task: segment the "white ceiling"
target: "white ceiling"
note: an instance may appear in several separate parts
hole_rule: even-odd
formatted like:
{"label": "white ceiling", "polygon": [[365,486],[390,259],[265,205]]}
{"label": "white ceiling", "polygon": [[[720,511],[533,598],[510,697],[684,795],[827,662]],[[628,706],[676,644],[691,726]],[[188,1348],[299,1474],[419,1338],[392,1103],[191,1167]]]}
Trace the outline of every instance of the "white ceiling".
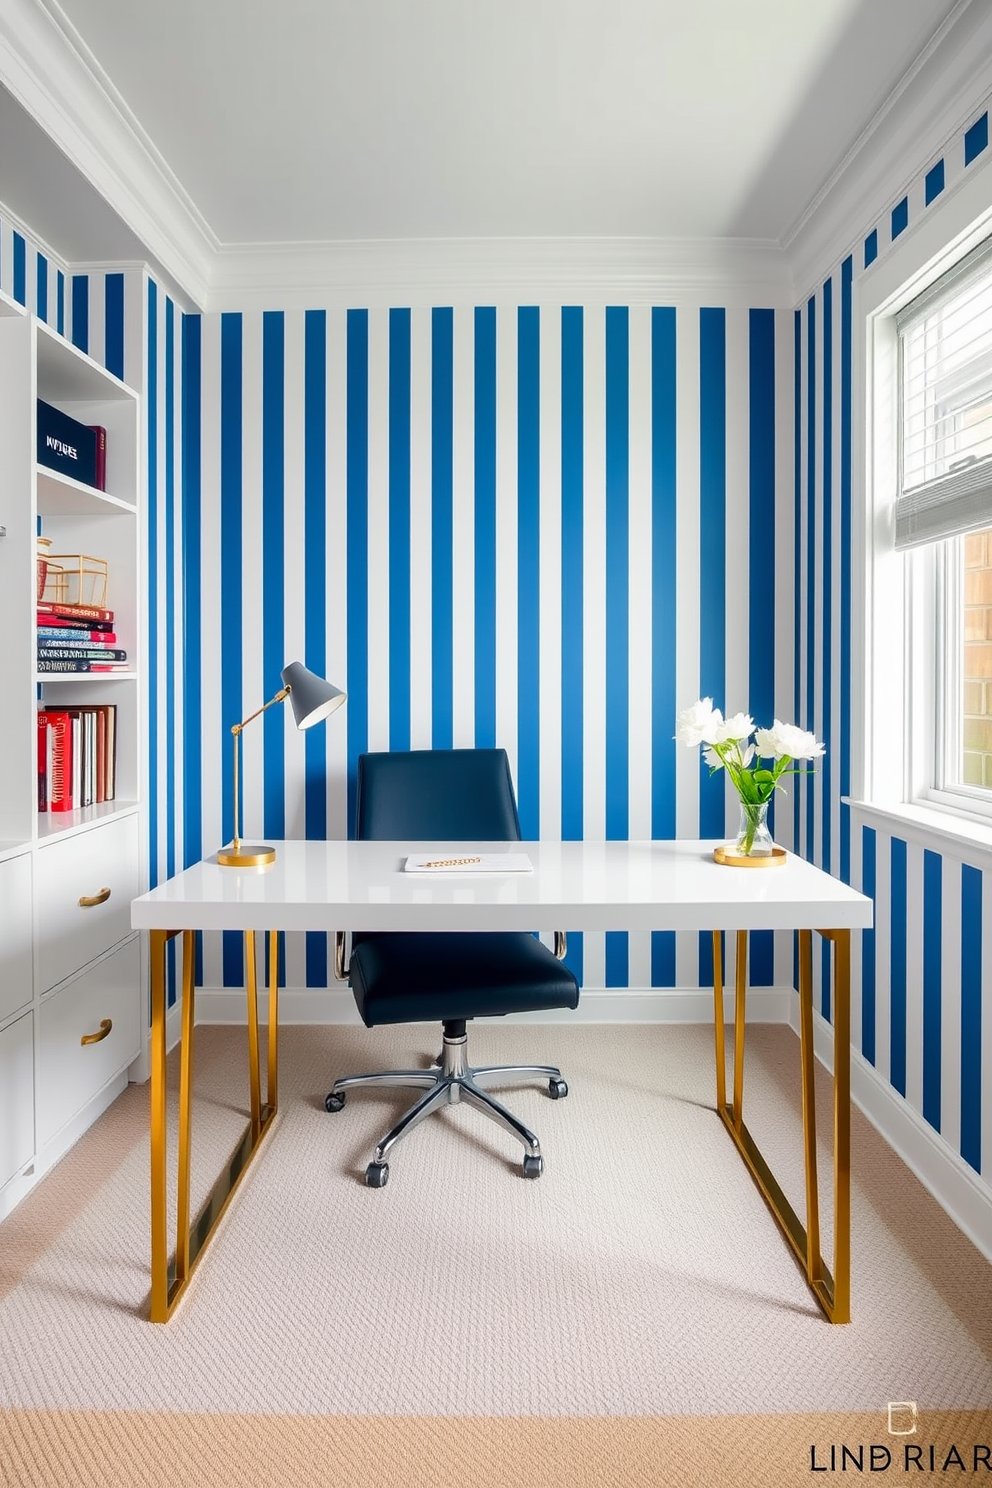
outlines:
{"label": "white ceiling", "polygon": [[[211,247],[337,243],[355,240],[521,238],[747,238],[781,244],[952,12],[964,11],[966,0],[593,0],[172,0],[0,0],[43,16],[49,33],[69,47],[167,181],[176,208]],[[0,132],[0,197],[68,257],[96,258],[94,233],[133,239],[140,227],[117,202],[118,216],[82,212],[68,159],[55,159],[45,133],[13,100],[27,96],[7,74],[0,48]]]}

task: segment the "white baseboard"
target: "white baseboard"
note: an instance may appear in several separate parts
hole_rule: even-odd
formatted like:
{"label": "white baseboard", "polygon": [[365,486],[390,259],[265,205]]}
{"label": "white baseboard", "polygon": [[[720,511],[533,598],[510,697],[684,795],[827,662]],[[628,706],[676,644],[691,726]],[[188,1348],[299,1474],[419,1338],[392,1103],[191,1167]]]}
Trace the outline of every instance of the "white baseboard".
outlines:
{"label": "white baseboard", "polygon": [[[535,1024],[574,1023],[707,1023],[713,1018],[713,992],[705,989],[616,988],[612,989],[583,988],[577,1009],[543,1011],[513,1015],[513,1021]],[[282,989],[279,996],[279,1021],[281,1025],[361,1024],[351,991],[343,985],[324,989]],[[242,989],[203,989],[196,992],[197,1024],[239,1025],[245,1022],[245,995]],[[790,988],[751,988],[748,993],[748,1019],[757,1023],[783,1023],[789,1020],[789,1005],[794,995]],[[267,995],[259,989],[260,1017],[268,1018]],[[725,1018],[732,1017],[733,996],[725,995]],[[480,1023],[505,1021],[501,1019],[476,1019]]]}
{"label": "white baseboard", "polygon": [[[986,1259],[992,1261],[992,1190],[973,1170],[875,1069],[857,1050],[851,1049],[851,1094],[856,1105]],[[833,1070],[833,1027],[814,1010],[814,1050],[825,1068]],[[798,997],[791,997],[787,1020],[798,1036]]]}

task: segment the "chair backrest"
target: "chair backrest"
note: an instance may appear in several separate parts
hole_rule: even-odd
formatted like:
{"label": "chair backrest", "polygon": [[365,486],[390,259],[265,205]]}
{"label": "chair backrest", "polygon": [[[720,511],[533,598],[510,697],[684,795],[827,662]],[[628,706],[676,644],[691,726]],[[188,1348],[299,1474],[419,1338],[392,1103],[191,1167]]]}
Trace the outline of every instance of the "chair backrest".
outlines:
{"label": "chair backrest", "polygon": [[461,841],[519,841],[521,832],[506,750],[499,748],[464,749],[375,752],[360,755],[358,762],[356,809],[356,838],[386,840],[425,839]]}

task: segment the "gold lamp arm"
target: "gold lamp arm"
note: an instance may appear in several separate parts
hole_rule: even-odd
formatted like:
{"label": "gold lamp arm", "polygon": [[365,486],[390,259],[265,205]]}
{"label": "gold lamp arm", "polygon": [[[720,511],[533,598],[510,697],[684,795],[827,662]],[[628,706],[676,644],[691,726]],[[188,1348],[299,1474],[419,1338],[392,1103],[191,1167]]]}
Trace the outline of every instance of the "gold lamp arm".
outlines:
{"label": "gold lamp arm", "polygon": [[239,723],[232,726],[233,746],[233,771],[234,799],[232,853],[235,857],[240,854],[241,844],[239,825],[239,793],[240,738],[245,726],[275,704],[283,701],[289,696],[291,689],[288,685],[278,691],[271,699]]}

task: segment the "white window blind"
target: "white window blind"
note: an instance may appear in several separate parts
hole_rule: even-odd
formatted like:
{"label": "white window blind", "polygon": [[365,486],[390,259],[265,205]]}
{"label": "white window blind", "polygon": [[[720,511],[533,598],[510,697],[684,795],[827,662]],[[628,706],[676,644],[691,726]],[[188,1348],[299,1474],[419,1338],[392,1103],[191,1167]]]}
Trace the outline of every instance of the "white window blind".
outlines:
{"label": "white window blind", "polygon": [[900,371],[899,491],[896,502],[896,547],[907,548],[992,525],[992,240],[981,245],[902,310],[896,318]]}

